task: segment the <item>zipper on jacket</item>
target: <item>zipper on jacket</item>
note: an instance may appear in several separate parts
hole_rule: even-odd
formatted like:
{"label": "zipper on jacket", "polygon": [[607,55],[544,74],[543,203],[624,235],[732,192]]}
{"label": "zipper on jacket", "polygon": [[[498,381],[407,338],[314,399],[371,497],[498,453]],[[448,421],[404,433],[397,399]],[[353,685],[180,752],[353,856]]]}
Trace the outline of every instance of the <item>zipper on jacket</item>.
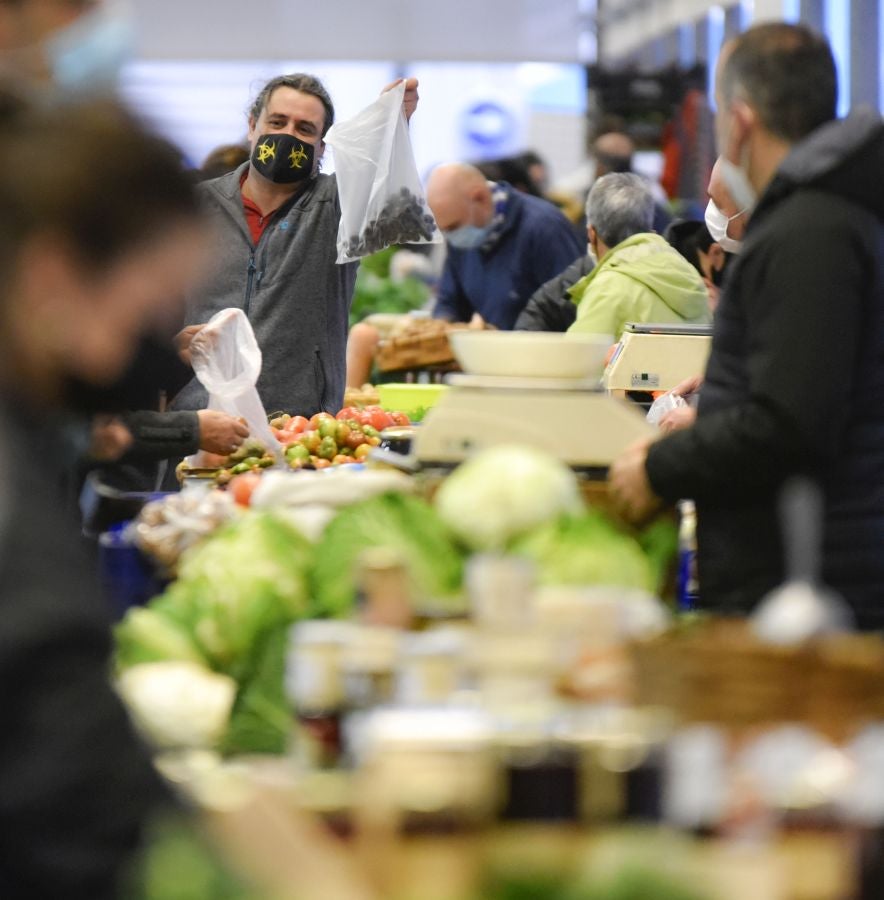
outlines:
{"label": "zipper on jacket", "polygon": [[253,251],[249,257],[247,271],[247,282],[243,305],[243,310],[248,318],[253,285],[256,269],[254,254]]}

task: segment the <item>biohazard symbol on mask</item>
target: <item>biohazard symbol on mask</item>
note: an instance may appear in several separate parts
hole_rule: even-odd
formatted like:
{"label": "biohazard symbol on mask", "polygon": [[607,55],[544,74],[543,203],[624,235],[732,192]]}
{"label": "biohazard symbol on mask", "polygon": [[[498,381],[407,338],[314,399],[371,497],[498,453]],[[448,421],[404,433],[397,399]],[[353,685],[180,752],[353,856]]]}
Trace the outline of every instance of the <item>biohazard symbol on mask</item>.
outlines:
{"label": "biohazard symbol on mask", "polygon": [[291,168],[300,169],[304,163],[308,159],[308,155],[302,147],[297,149],[292,148],[288,158],[289,159]]}
{"label": "biohazard symbol on mask", "polygon": [[276,152],[276,148],[275,144],[272,144],[265,141],[258,146],[258,162],[265,163],[269,160],[275,158]]}

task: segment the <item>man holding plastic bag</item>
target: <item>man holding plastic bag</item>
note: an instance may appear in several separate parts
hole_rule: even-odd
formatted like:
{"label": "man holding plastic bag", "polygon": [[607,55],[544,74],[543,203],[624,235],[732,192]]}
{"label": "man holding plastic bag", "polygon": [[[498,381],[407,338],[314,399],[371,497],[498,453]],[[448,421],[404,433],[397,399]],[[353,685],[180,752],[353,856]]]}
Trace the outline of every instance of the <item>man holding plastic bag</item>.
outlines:
{"label": "man holding plastic bag", "polygon": [[[232,173],[200,185],[202,199],[216,230],[216,249],[212,275],[188,304],[187,322],[205,322],[223,308],[241,308],[251,324],[264,361],[256,386],[265,410],[310,415],[318,411],[339,409],[343,398],[348,317],[359,258],[381,241],[398,242],[406,230],[414,241],[433,239],[436,225],[424,215],[417,219],[402,201],[393,212],[403,228],[378,228],[377,217],[395,192],[404,200],[403,187],[421,204],[422,196],[419,179],[393,184],[386,173],[409,171],[395,156],[405,130],[405,154],[410,158],[406,123],[418,103],[416,79],[389,84],[375,104],[359,116],[376,120],[376,134],[366,129],[365,149],[374,154],[349,190],[338,177],[320,174],[320,164],[334,119],[333,103],[323,85],[311,75],[296,74],[274,77],[259,93],[249,114],[250,160]],[[207,405],[207,391],[194,379],[174,398],[173,409],[198,409]],[[339,244],[339,227],[352,228],[356,221],[364,246]],[[336,147],[336,164],[342,173],[354,169],[344,164],[361,150]],[[377,106],[381,112],[368,115]]]}

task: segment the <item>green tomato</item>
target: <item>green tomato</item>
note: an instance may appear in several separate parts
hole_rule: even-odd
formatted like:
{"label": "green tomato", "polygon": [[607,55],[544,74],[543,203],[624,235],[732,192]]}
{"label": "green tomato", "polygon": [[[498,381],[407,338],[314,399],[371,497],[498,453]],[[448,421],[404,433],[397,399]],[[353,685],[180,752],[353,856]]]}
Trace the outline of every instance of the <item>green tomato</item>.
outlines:
{"label": "green tomato", "polygon": [[327,436],[322,439],[317,455],[322,459],[332,460],[337,455],[338,451],[336,443],[333,437]]}
{"label": "green tomato", "polygon": [[288,460],[297,459],[304,461],[310,460],[310,452],[303,444],[295,443],[286,450],[286,456]]}
{"label": "green tomato", "polygon": [[338,422],[333,418],[328,419],[324,419],[319,425],[318,429],[320,437],[324,439],[329,437],[333,439],[336,437]]}

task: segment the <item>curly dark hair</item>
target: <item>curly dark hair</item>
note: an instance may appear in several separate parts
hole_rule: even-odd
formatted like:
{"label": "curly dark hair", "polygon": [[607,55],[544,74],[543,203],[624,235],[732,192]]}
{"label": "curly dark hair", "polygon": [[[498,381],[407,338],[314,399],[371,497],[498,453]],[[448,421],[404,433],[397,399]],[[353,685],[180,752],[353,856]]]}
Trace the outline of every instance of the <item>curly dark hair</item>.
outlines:
{"label": "curly dark hair", "polygon": [[272,93],[279,87],[288,87],[303,93],[314,96],[322,103],[325,112],[324,123],[321,137],[324,137],[334,122],[335,115],[333,103],[326,89],[319,79],[312,75],[304,73],[295,73],[277,76],[265,84],[249,108],[249,115],[251,119],[257,120],[267,104]]}

